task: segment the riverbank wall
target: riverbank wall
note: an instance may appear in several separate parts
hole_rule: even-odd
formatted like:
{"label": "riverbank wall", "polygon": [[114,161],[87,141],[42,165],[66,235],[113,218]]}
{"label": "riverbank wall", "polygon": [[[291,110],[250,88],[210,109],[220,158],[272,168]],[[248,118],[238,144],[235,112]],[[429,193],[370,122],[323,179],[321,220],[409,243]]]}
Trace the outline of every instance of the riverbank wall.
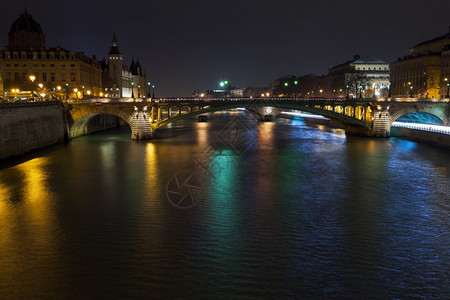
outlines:
{"label": "riverbank wall", "polygon": [[391,127],[391,137],[397,137],[417,141],[429,143],[437,146],[444,147],[450,149],[450,135],[446,134],[439,133],[419,130],[400,127]]}
{"label": "riverbank wall", "polygon": [[64,120],[60,101],[53,101],[51,102],[21,103],[0,103],[0,159],[12,156],[18,156],[30,151],[52,145],[64,141]]}

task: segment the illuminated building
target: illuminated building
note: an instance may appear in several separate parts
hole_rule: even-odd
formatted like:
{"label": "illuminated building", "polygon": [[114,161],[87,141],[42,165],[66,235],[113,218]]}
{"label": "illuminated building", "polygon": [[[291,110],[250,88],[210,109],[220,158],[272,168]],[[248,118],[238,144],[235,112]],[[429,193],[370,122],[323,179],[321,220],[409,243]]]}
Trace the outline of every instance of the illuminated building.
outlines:
{"label": "illuminated building", "polygon": [[391,90],[392,96],[405,97],[439,98],[443,96],[443,88],[445,84],[443,80],[447,76],[448,72],[449,57],[448,48],[450,44],[450,32],[441,36],[418,44],[411,48],[410,54],[398,59],[398,61],[391,64]]}
{"label": "illuminated building", "polygon": [[123,60],[123,56],[120,51],[116,35],[114,33],[108,55],[108,62],[104,61],[102,64],[103,74],[102,78],[103,82],[104,94],[110,97],[130,97],[139,98],[147,97],[147,84],[145,71],[141,66],[139,61],[132,60],[130,67],[124,64]]}
{"label": "illuminated building", "polygon": [[90,94],[97,97],[101,91],[101,76],[102,72],[100,64],[95,57],[88,57],[82,52],[77,52],[65,49],[61,47],[46,48],[44,34],[39,23],[34,20],[26,11],[13,23],[8,34],[8,45],[0,51],[0,71],[2,95],[7,98],[29,96],[33,93],[35,97],[64,99],[68,96],[72,98],[81,98]]}
{"label": "illuminated building", "polygon": [[389,85],[389,64],[376,58],[366,57],[360,57],[359,55],[355,55],[353,60],[347,62],[333,67],[329,69],[329,73],[327,77],[328,82],[328,86],[324,86],[324,94],[326,90],[327,96],[343,96],[349,95],[355,97],[368,97],[387,96],[387,92]]}

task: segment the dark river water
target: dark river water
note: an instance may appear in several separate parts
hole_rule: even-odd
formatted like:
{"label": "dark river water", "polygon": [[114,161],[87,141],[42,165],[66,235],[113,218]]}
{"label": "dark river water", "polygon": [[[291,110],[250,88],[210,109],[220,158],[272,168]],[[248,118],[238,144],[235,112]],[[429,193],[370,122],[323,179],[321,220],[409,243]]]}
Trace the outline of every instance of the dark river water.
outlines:
{"label": "dark river water", "polygon": [[301,120],[280,120],[275,122],[259,123],[242,113],[230,112],[215,115],[206,123],[185,121],[173,124],[159,132],[153,141],[131,141],[129,127],[78,138],[66,145],[58,145],[21,158],[4,162],[0,166],[0,299],[42,298],[104,298],[207,299],[390,298],[424,298],[449,299],[450,292],[450,151],[429,145],[400,139],[373,139],[348,136],[341,130],[306,124]]}

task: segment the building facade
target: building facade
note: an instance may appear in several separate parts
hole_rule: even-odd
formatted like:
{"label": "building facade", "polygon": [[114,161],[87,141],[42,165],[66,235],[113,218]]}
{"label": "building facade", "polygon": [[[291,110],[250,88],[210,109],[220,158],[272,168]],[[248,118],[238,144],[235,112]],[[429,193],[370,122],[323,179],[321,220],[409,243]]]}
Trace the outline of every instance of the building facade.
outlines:
{"label": "building facade", "polygon": [[441,98],[446,96],[446,83],[445,78],[450,81],[449,64],[449,60],[450,32],[441,36],[418,44],[410,49],[410,54],[398,59],[398,61],[390,64],[391,70],[391,92],[393,97],[408,97],[431,98]]}
{"label": "building facade", "polygon": [[379,59],[370,57],[360,57],[359,55],[355,55],[353,60],[329,69],[329,72],[327,76],[328,83],[324,90],[327,96],[338,97],[345,95],[347,97],[384,97],[388,96],[388,91],[390,79],[390,72],[388,63]]}
{"label": "building facade", "polygon": [[441,84],[441,90],[440,94],[444,97],[446,98],[450,98],[450,45],[447,45],[441,55],[441,80],[440,78]]}
{"label": "building facade", "polygon": [[0,71],[2,95],[6,99],[18,98],[22,99],[33,98],[53,99],[80,98],[92,96],[99,96],[102,91],[102,71],[100,62],[96,60],[95,56],[91,58],[80,52],[71,51],[60,47],[46,48],[45,37],[40,25],[25,11],[12,25],[8,35],[8,45],[0,51]]}
{"label": "building facade", "polygon": [[339,98],[368,97],[387,97],[390,77],[389,74],[389,64],[379,59],[367,57],[362,58],[356,54],[354,59],[330,68],[327,75],[321,75],[309,74],[298,77],[290,75],[275,80],[271,85],[273,95],[281,97],[285,96],[318,98],[323,97]]}
{"label": "building facade", "polygon": [[45,36],[39,23],[38,24],[26,10],[11,26],[8,36],[8,44],[0,52],[0,94],[3,99],[84,99],[92,97],[148,97],[148,90],[145,71],[138,62],[133,60],[130,67],[126,66],[123,62],[123,57],[120,51],[115,33],[108,54],[108,60],[98,61],[95,56],[90,57],[81,52],[72,51],[60,47],[46,48]]}
{"label": "building facade", "polygon": [[149,84],[147,83],[145,71],[141,66],[139,61],[132,60],[130,67],[124,64],[123,60],[123,56],[120,51],[119,45],[117,39],[116,34],[114,34],[112,40],[108,55],[108,60],[106,64],[105,60],[102,65],[103,74],[102,79],[104,96],[116,98],[124,97],[143,98],[147,98],[148,94]]}

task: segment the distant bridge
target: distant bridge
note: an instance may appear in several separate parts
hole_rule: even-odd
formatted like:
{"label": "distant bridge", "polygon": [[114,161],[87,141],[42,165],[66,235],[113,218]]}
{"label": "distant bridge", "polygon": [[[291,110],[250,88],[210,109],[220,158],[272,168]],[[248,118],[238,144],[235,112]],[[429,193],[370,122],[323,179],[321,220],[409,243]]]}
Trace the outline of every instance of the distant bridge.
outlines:
{"label": "distant bridge", "polygon": [[298,110],[323,116],[337,121],[344,125],[346,132],[353,134],[376,137],[389,137],[392,123],[401,116],[413,112],[429,113],[437,117],[445,124],[449,124],[450,106],[448,99],[441,100],[431,99],[416,99],[412,98],[398,99],[391,98],[361,99],[323,98],[287,98],[266,97],[262,98],[166,98],[147,100],[149,99],[95,99],[79,101],[69,101],[65,105],[65,114],[68,125],[68,135],[72,138],[83,135],[90,119],[99,114],[110,114],[120,117],[128,123],[132,131],[131,139],[152,139],[158,129],[170,123],[197,116],[205,120],[211,113],[238,108],[245,108],[247,112],[253,114],[261,121],[269,121],[280,116],[281,112],[285,110]]}

